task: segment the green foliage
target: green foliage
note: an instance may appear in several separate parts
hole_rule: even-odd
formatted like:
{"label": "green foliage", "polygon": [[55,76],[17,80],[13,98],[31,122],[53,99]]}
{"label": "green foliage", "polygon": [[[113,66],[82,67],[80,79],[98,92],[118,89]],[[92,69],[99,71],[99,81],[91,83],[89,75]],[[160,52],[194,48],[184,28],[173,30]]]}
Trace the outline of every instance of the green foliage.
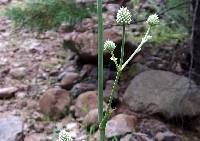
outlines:
{"label": "green foliage", "polygon": [[[160,25],[156,25],[158,26],[151,32],[152,36],[152,40],[151,38],[150,43],[157,44],[155,45],[171,44],[175,44],[179,42],[180,41],[185,41],[188,36],[188,31],[186,31],[186,29],[182,27],[177,28],[179,29],[174,29],[166,25],[167,24],[163,21],[159,23],[161,24]],[[141,38],[142,38],[144,33],[142,34],[137,35],[139,36],[133,36],[132,34],[128,34],[128,38],[136,43],[140,43]]]}
{"label": "green foliage", "polygon": [[115,136],[113,137],[107,140],[110,141],[118,141],[117,137]]}
{"label": "green foliage", "polygon": [[63,113],[62,111],[62,116],[66,116],[70,114],[70,112],[69,107],[65,107]]}
{"label": "green foliage", "polygon": [[190,19],[191,21],[190,12],[189,13],[190,9],[189,10],[190,5],[188,1],[189,0],[167,0],[164,5],[162,9],[163,12],[166,6],[167,10],[168,9],[174,6],[178,6],[172,10],[170,10],[164,13],[163,16],[166,22],[167,23],[169,24],[167,25],[173,29],[182,30],[181,28],[187,28],[191,26]]}
{"label": "green foliage", "polygon": [[186,38],[188,34],[189,33],[185,30],[187,29],[181,29],[181,26],[179,29],[175,30],[174,29],[169,27],[170,26],[165,26],[165,24],[163,23],[159,25],[152,33],[152,35],[154,35],[151,42],[154,43],[159,44],[157,45],[168,44],[175,44],[179,42],[180,41],[184,41]]}
{"label": "green foliage", "polygon": [[[167,0],[162,2],[164,3],[158,3],[154,0],[147,0],[146,5],[148,6],[144,9],[142,9],[138,6],[139,4],[137,0],[132,0],[133,5],[134,4],[138,4],[134,7],[134,16],[136,20],[136,21],[140,21],[144,20],[144,17],[148,17],[149,13],[155,14],[153,13],[162,14],[158,17],[161,17],[160,24],[155,29],[152,33],[153,37],[151,41],[151,42],[159,45],[164,44],[176,44],[177,42],[186,40],[189,34],[188,35],[191,25],[191,19],[189,10],[189,6],[190,6],[187,0]],[[134,41],[134,42],[139,43],[141,38],[142,38],[144,33],[139,32],[142,33],[136,36],[130,35],[129,38]]]}
{"label": "green foliage", "polygon": [[86,126],[86,131],[88,136],[88,140],[90,141],[90,140],[92,136],[96,131],[97,129],[97,125],[95,124],[93,124],[91,125],[87,127]]}
{"label": "green foliage", "polygon": [[49,122],[54,120],[49,116],[50,115],[45,114],[42,118],[41,121]]}
{"label": "green foliage", "polygon": [[91,16],[91,14],[95,12],[95,6],[91,5],[85,6],[77,5],[74,0],[37,0],[37,2],[28,2],[24,7],[14,6],[16,7],[11,7],[6,10],[6,15],[14,22],[15,26],[22,26],[34,28],[41,30],[45,30],[57,27],[63,23],[66,23],[72,26],[83,19]]}

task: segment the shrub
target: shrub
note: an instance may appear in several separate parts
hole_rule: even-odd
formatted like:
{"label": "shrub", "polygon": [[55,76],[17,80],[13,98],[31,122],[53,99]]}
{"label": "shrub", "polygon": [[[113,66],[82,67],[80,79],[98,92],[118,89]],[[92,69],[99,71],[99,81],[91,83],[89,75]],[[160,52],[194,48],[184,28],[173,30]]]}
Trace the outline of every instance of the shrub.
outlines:
{"label": "shrub", "polygon": [[26,27],[35,28],[41,30],[45,30],[57,27],[63,23],[64,22],[72,26],[83,19],[91,16],[91,14],[95,12],[95,6],[91,5],[84,6],[76,4],[74,0],[36,0],[38,1],[27,2],[24,7],[14,6],[16,7],[11,7],[6,10],[6,15],[13,21],[15,26],[20,27],[24,26]]}
{"label": "shrub", "polygon": [[[152,34],[154,35],[152,40],[151,41],[151,42],[159,45],[168,44],[176,44],[180,41],[184,41],[188,39],[189,33],[190,28],[191,30],[191,19],[189,9],[190,5],[188,1],[186,0],[169,0],[163,1],[160,3],[156,2],[158,1],[150,0],[146,0],[146,8],[143,8],[140,6],[142,2],[137,0],[131,0],[134,7],[134,16],[136,20],[136,24],[139,21],[143,21],[145,16],[146,18],[149,13],[158,13],[161,18],[160,25],[154,30]],[[143,35],[143,33],[140,32],[142,31],[137,31],[141,33],[137,36],[136,37],[130,34],[129,38],[139,44],[140,40],[140,39]]]}

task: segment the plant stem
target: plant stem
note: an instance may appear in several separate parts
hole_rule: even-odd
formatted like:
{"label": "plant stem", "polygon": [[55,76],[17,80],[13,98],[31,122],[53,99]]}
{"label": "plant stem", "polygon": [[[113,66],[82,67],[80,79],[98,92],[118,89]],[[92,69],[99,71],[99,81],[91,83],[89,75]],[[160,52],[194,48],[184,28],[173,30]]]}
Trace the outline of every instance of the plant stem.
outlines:
{"label": "plant stem", "polygon": [[[116,90],[119,80],[121,73],[121,68],[123,63],[124,53],[125,39],[125,25],[123,25],[122,41],[121,50],[121,54],[120,63],[118,67],[117,62],[115,62],[117,70],[117,74],[115,80],[113,84],[112,90],[109,98],[108,106],[106,112],[107,113],[109,113],[111,108],[111,106],[115,92],[116,92]],[[113,54],[112,54],[113,56],[115,55]],[[106,120],[105,122],[107,122]]]}
{"label": "plant stem", "polygon": [[116,92],[117,84],[118,84],[121,73],[120,69],[118,72],[117,70],[117,74],[115,80],[113,84],[111,93],[109,99],[108,106],[106,112],[107,113],[110,111],[112,102],[114,96],[115,90]]}
{"label": "plant stem", "polygon": [[149,27],[151,26],[149,26],[147,31],[139,46],[138,46],[134,52],[128,59],[121,67],[121,72],[130,61],[131,59],[132,61],[132,59],[141,49],[141,48],[144,44],[145,43],[148,41],[148,36],[151,28]]}
{"label": "plant stem", "polygon": [[125,25],[123,25],[123,29],[122,38],[121,53],[120,64],[119,66],[121,67],[123,63],[124,53],[125,39]]}
{"label": "plant stem", "polygon": [[[103,40],[102,42],[103,35],[103,31],[102,14],[102,0],[97,0],[97,5],[98,21],[98,117],[99,123],[102,121],[103,117]],[[104,141],[105,139],[105,128],[101,129],[100,130],[100,141]]]}

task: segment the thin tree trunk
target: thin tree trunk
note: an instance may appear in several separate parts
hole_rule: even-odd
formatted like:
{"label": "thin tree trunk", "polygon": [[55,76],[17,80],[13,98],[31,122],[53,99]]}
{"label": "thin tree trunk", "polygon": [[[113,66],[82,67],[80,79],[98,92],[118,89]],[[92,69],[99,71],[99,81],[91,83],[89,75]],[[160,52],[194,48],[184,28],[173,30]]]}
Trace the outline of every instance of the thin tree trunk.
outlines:
{"label": "thin tree trunk", "polygon": [[192,48],[194,49],[192,49],[194,64],[194,69],[195,71],[194,78],[199,84],[200,82],[200,1],[198,0],[192,0],[193,14],[193,22],[192,39]]}

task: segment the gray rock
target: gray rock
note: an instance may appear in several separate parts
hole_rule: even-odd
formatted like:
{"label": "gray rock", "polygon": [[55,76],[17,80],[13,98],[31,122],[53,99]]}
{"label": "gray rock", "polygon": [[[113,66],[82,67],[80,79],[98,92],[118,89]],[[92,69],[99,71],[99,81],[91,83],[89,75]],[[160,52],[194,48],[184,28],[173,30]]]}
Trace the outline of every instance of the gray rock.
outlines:
{"label": "gray rock", "polygon": [[181,140],[178,136],[173,133],[169,131],[165,132],[161,132],[157,133],[155,137],[156,141],[181,141]]}
{"label": "gray rock", "polygon": [[110,3],[112,4],[107,4],[106,7],[107,10],[113,14],[118,13],[116,12],[120,9],[120,5],[118,4],[114,4]]}
{"label": "gray rock", "polygon": [[84,83],[79,83],[74,85],[71,91],[71,94],[75,97],[79,96],[78,95],[87,91],[92,91],[96,90],[96,85],[93,83],[86,83],[82,82]]}
{"label": "gray rock", "polygon": [[125,135],[126,133],[130,133],[134,131],[135,129],[136,124],[137,120],[135,116],[123,114],[119,114],[119,115],[114,116],[112,119],[107,122],[105,132],[106,137],[109,138],[116,136],[116,137],[119,136]]}
{"label": "gray rock", "polygon": [[2,97],[2,99],[6,98],[10,98],[14,96],[15,92],[17,92],[18,88],[14,87],[8,87],[6,88],[1,88],[0,91],[0,100]]}
{"label": "gray rock", "polygon": [[11,69],[10,73],[11,75],[14,79],[19,79],[17,80],[23,79],[26,75],[26,68],[24,67],[18,67],[20,68],[15,68]]}
{"label": "gray rock", "polygon": [[23,123],[20,119],[19,117],[12,116],[8,116],[6,117],[0,118],[0,141],[23,141]]}
{"label": "gray rock", "polygon": [[71,72],[67,72],[63,78],[60,85],[62,86],[60,87],[67,89],[71,89],[75,82],[76,83],[77,82],[79,75],[78,73]]}
{"label": "gray rock", "polygon": [[80,127],[79,123],[75,122],[71,122],[67,124],[66,127],[67,130],[70,131],[76,130],[80,128],[79,125]]}
{"label": "gray rock", "polygon": [[[155,70],[146,71],[136,76],[128,87],[123,98],[125,103],[129,105],[132,110],[133,110],[150,114],[162,114],[166,117],[169,118],[177,116],[194,116],[200,114],[200,92],[197,88],[196,84],[192,81],[185,77],[177,75],[171,72]],[[191,89],[188,88],[191,87]]]}
{"label": "gray rock", "polygon": [[155,137],[157,133],[162,132],[168,132],[169,130],[167,126],[162,122],[154,119],[143,119],[139,124],[137,127],[137,131],[144,134],[148,135],[148,136],[153,138]]}

